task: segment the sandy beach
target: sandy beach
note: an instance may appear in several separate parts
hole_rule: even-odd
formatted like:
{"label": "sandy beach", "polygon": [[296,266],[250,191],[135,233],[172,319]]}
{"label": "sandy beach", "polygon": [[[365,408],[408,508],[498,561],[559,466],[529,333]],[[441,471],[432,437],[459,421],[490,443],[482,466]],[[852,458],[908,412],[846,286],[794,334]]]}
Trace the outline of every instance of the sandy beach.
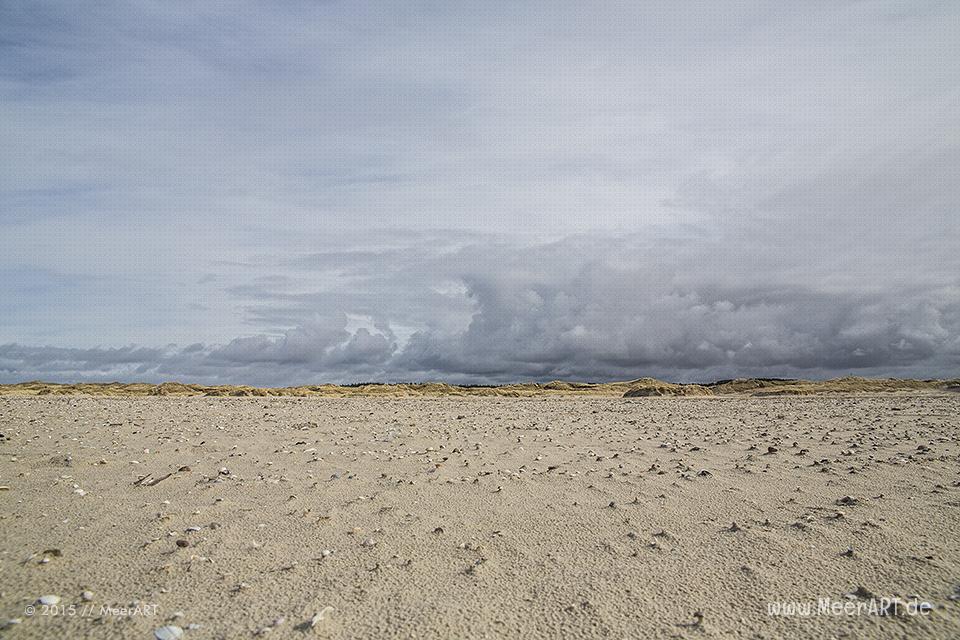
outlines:
{"label": "sandy beach", "polygon": [[960,639],[960,4],[941,0],[790,3],[772,1],[450,2],[84,2],[0,0],[0,640],[475,640],[763,640]]}
{"label": "sandy beach", "polygon": [[814,397],[564,398],[160,398],[0,397],[0,616],[8,638],[150,638],[166,624],[183,630],[183,638],[308,637],[327,638],[408,637],[947,638],[960,636],[960,461],[960,395],[932,393]]}

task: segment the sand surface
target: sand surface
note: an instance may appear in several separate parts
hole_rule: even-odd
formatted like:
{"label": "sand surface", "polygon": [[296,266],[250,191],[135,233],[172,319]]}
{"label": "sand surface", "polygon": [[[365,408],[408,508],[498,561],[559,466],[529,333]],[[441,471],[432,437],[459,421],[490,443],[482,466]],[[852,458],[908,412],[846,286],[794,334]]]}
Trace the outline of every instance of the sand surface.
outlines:
{"label": "sand surface", "polygon": [[[894,395],[802,397],[612,398],[212,398],[0,397],[0,614],[4,638],[151,638],[163,624],[183,628],[185,638],[476,638],[481,637],[896,638],[960,638],[960,395]],[[930,603],[927,615],[873,615],[870,604],[891,596]],[[769,615],[774,602],[814,603],[811,616]],[[853,615],[816,615],[820,599],[862,607]],[[35,604],[44,595],[59,595],[59,605]]]}

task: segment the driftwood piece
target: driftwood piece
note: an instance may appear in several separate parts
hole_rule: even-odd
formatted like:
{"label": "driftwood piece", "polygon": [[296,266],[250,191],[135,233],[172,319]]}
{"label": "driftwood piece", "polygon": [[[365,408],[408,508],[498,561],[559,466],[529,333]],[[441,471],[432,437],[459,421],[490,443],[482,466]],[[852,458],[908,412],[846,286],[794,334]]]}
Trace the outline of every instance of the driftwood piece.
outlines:
{"label": "driftwood piece", "polygon": [[172,475],[172,472],[165,475],[157,478],[149,479],[152,474],[148,474],[137,479],[133,484],[135,486],[154,486],[158,484]]}

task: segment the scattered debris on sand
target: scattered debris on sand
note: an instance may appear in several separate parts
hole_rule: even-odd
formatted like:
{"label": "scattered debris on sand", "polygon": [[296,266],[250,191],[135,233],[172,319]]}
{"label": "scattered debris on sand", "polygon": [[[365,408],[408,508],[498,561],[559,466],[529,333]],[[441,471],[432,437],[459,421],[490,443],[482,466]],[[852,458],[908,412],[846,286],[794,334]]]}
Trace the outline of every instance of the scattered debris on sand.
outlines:
{"label": "scattered debris on sand", "polygon": [[[325,386],[313,397],[277,394],[207,395],[209,387],[150,385],[139,396],[57,394],[0,396],[0,491],[0,624],[3,638],[133,637],[137,638],[380,637],[778,637],[960,637],[960,552],[956,543],[960,497],[960,395],[931,389],[753,397],[754,392],[788,389],[798,381],[739,381],[665,388],[643,379],[602,394],[589,384],[549,383],[519,397],[477,397],[449,386],[418,387],[410,397],[379,386],[368,395],[339,395]],[[815,616],[802,620],[768,614],[767,603],[816,601],[820,596],[861,604],[908,595],[930,606],[931,614],[911,618],[896,606],[873,618]],[[654,388],[659,397],[622,396],[632,388]],[[43,615],[48,613],[85,607],[96,615]]]}

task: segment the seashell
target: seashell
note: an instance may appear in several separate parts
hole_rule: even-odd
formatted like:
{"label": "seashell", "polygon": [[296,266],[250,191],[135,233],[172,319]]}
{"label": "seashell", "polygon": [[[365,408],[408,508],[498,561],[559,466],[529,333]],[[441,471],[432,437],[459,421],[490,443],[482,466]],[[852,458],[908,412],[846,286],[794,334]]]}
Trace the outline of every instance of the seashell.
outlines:
{"label": "seashell", "polygon": [[179,640],[183,638],[184,634],[183,629],[178,626],[172,625],[165,625],[167,626],[160,627],[154,630],[154,637],[158,640]]}
{"label": "seashell", "polygon": [[81,593],[81,599],[85,602],[89,602],[93,600],[94,595],[91,591],[87,590],[86,590]]}
{"label": "seashell", "polygon": [[310,621],[310,627],[314,627],[320,622],[324,620],[327,615],[335,610],[333,606],[328,606],[323,608],[320,612],[313,616]]}
{"label": "seashell", "polygon": [[56,595],[44,595],[38,598],[37,602],[42,605],[52,606],[58,604],[61,600],[60,596]]}

